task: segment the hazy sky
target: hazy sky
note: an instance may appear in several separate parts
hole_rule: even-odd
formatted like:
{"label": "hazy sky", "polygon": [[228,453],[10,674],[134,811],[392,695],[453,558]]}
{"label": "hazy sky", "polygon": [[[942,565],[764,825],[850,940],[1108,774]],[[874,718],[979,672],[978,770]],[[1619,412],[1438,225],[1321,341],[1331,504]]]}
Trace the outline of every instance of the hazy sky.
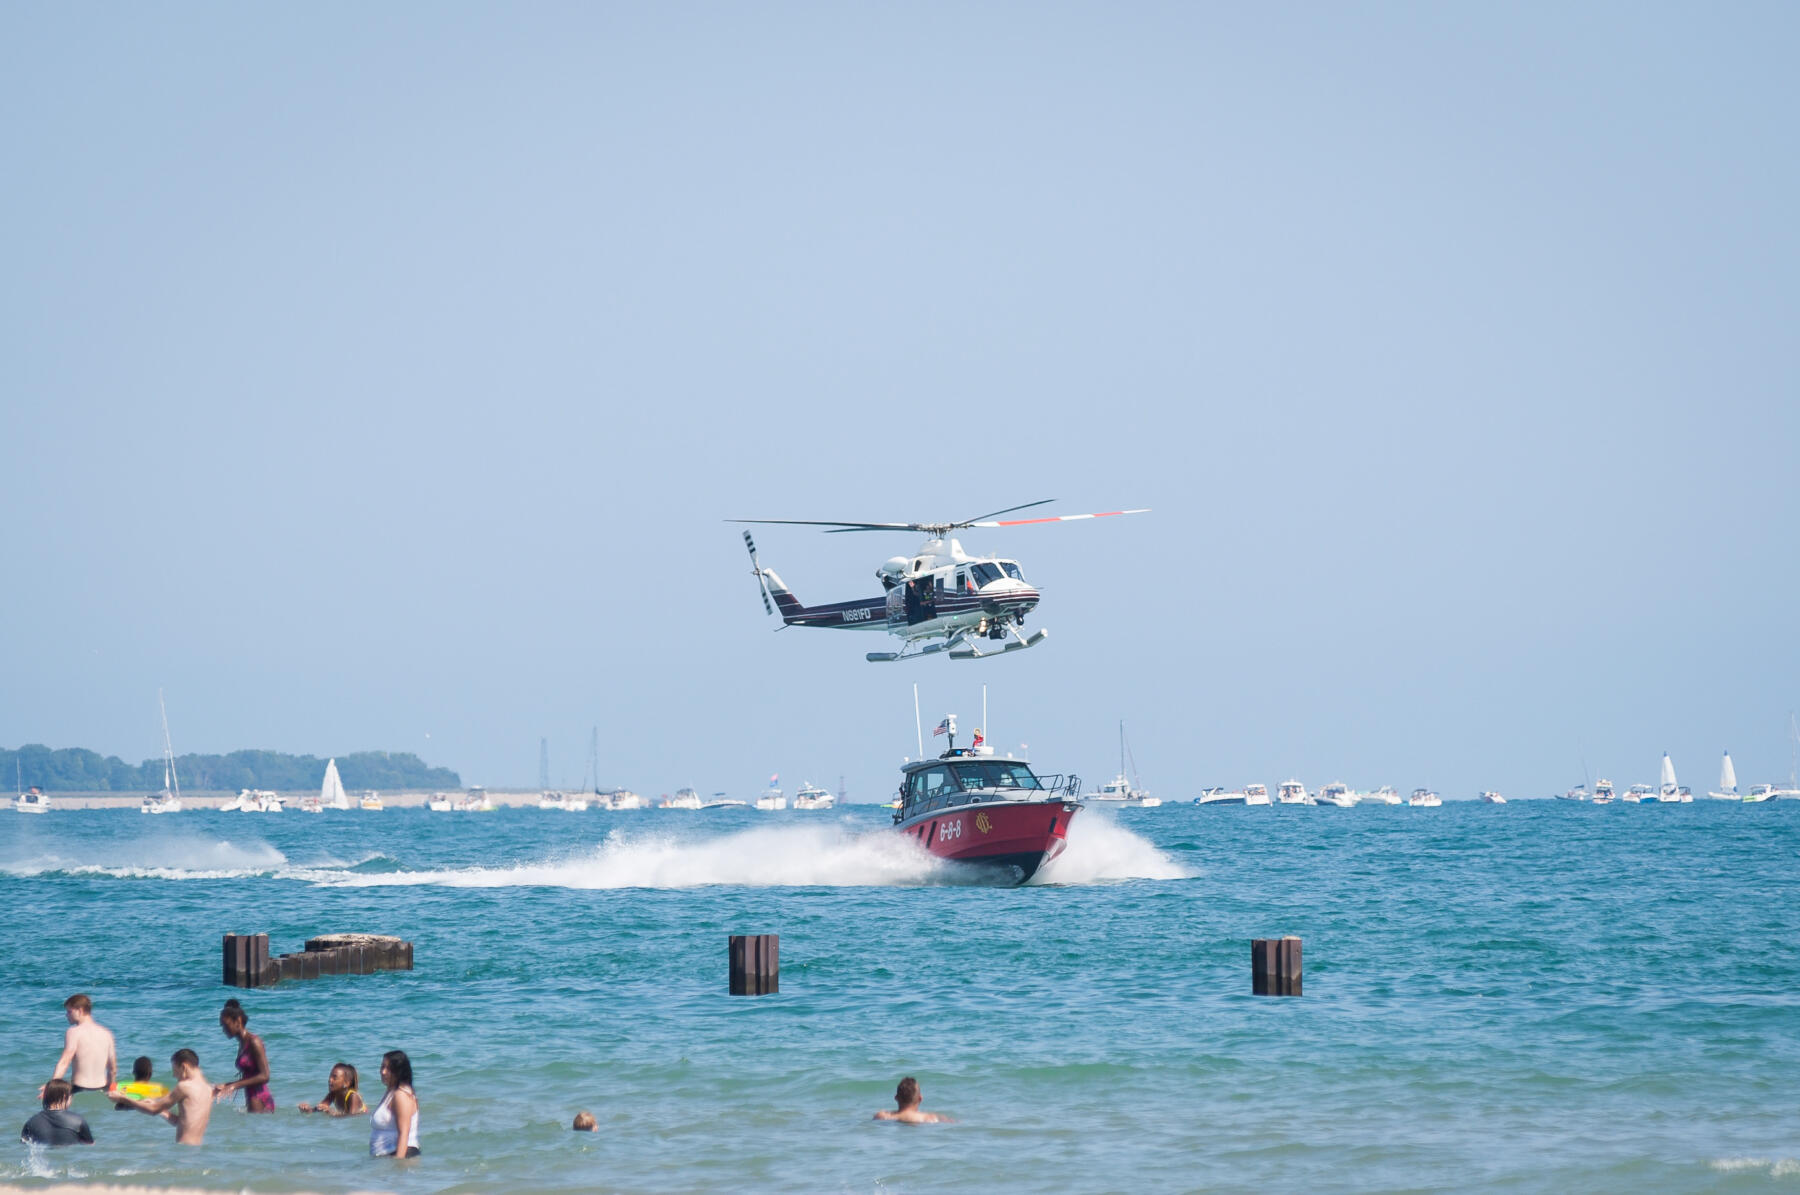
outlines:
{"label": "hazy sky", "polygon": [[[1791,5],[83,5],[0,6],[0,445],[4,445],[0,745],[86,746],[137,761],[160,750],[155,691],[165,688],[177,751],[409,749],[487,785],[534,784],[542,735],[558,781],[575,785],[597,722],[604,780],[654,794],[685,784],[746,795],[774,771],[878,797],[914,746],[912,698],[973,728],[988,684],[991,737],[1049,769],[1110,777],[1123,717],[1145,782],[1165,794],[1287,778],[1544,796],[1594,774],[1652,782],[1663,750],[1698,790],[1730,748],[1744,785],[1789,773],[1788,712],[1800,706],[1800,154],[1800,10]],[[967,548],[1016,555],[1044,592],[1045,646],[1000,661],[865,664],[881,636],[770,629],[731,518],[948,519],[1051,496],[1063,512],[1151,506],[1135,519],[965,534]],[[873,568],[913,538],[760,530],[763,558],[809,603],[876,593]]]}

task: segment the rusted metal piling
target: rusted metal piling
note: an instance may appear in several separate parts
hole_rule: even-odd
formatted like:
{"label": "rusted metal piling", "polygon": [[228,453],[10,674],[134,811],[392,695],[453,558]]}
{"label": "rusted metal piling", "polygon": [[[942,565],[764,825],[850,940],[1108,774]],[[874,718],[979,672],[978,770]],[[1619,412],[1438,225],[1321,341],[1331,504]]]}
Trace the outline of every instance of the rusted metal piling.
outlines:
{"label": "rusted metal piling", "polygon": [[267,986],[287,980],[313,979],[329,975],[370,974],[377,971],[413,969],[413,944],[396,937],[362,934],[326,935],[308,939],[302,952],[270,958],[267,934],[240,935],[226,934],[223,941],[223,980],[226,985],[246,988]]}
{"label": "rusted metal piling", "polygon": [[729,992],[733,995],[759,995],[779,992],[779,936],[774,934],[730,935],[728,940]]}
{"label": "rusted metal piling", "polygon": [[1254,995],[1287,996],[1302,996],[1302,940],[1298,937],[1290,936],[1279,939],[1256,939],[1251,942],[1252,989]]}

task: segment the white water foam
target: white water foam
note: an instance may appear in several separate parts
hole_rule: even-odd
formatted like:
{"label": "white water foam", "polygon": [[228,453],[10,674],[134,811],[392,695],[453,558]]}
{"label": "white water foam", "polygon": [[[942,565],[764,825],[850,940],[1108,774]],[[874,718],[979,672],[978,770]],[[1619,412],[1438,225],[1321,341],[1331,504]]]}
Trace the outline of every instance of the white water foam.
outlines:
{"label": "white water foam", "polygon": [[1191,873],[1149,841],[1125,828],[1111,817],[1094,815],[1091,811],[1071,822],[1065,851],[1040,870],[1032,884],[1078,885],[1129,879],[1173,880],[1191,878]]}
{"label": "white water foam", "polygon": [[48,853],[0,861],[0,871],[18,878],[56,873],[76,875],[104,875],[125,879],[145,878],[182,880],[239,878],[277,874],[289,861],[281,851],[262,841],[240,844],[229,841],[168,836],[143,838],[93,850],[77,857]]}
{"label": "white water foam", "polygon": [[1741,1157],[1715,1158],[1708,1163],[1712,1169],[1728,1173],[1747,1171],[1766,1171],[1771,1177],[1786,1178],[1800,1175],[1800,1161],[1785,1158]]}

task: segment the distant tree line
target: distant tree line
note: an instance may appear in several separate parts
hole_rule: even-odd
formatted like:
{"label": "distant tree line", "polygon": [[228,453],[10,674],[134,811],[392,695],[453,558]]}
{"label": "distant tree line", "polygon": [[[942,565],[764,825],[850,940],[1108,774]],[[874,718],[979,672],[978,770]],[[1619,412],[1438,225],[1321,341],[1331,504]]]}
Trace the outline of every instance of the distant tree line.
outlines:
{"label": "distant tree line", "polygon": [[[32,743],[13,750],[0,748],[0,783],[39,787],[47,792],[104,792],[149,793],[163,788],[164,761],[157,758],[135,765],[82,748],[53,749]],[[246,788],[292,791],[320,788],[328,761],[319,757],[260,750],[242,750],[223,755],[183,755],[176,758],[176,774],[183,790],[238,790]],[[336,757],[340,776],[347,790],[460,789],[460,776],[451,769],[428,766],[414,754],[369,751]]]}

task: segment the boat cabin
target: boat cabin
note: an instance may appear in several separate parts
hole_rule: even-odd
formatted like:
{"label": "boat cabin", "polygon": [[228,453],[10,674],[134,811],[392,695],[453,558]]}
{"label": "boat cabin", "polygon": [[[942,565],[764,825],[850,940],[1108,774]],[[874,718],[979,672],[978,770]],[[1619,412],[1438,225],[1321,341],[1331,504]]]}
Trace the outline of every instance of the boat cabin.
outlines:
{"label": "boat cabin", "polygon": [[950,750],[936,759],[904,764],[896,821],[949,807],[1000,800],[1024,801],[1048,799],[1066,786],[1059,775],[1048,786],[1022,761],[998,757],[976,747]]}

